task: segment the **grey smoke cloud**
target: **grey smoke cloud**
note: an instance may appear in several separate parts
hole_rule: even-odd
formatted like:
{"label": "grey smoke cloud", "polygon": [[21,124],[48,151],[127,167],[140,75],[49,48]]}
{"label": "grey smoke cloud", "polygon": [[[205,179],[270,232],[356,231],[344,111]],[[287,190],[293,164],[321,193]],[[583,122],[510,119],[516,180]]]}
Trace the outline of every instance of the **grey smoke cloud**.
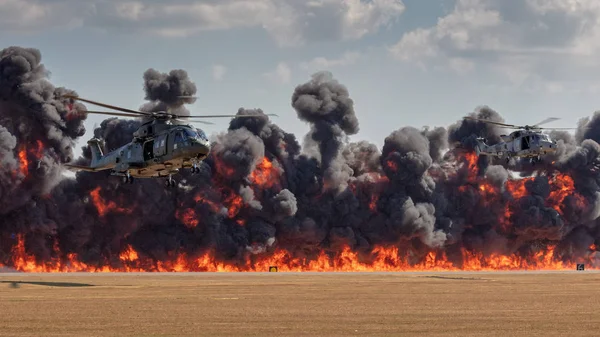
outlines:
{"label": "grey smoke cloud", "polygon": [[[528,255],[542,244],[556,243],[566,259],[577,259],[592,242],[600,243],[597,219],[600,214],[600,147],[594,137],[600,129],[595,116],[575,138],[565,133],[551,133],[559,142],[561,151],[538,167],[538,176],[519,183],[510,179],[508,170],[516,166],[468,156],[474,137],[486,137],[490,143],[499,141],[499,129],[488,124],[464,120],[449,126],[419,129],[404,125],[385,137],[382,150],[367,141],[348,142],[348,136],[359,132],[359,117],[348,89],[329,72],[319,72],[297,86],[291,96],[291,105],[301,121],[309,122],[311,129],[302,148],[295,135],[286,132],[258,108],[240,108],[237,114],[263,114],[257,117],[231,120],[229,127],[214,139],[210,156],[200,166],[199,175],[182,170],[177,190],[165,189],[161,180],[148,179],[125,185],[105,172],[78,172],[75,178],[61,179],[62,163],[72,160],[72,146],[84,133],[83,122],[85,106],[61,101],[60,94],[73,91],[55,87],[48,81],[39,50],[13,47],[1,51],[0,56],[0,264],[11,265],[11,248],[18,233],[26,239],[28,252],[41,261],[51,261],[58,246],[63,257],[71,253],[87,265],[120,267],[119,255],[127,244],[154,263],[143,267],[149,270],[183,252],[192,258],[208,252],[218,261],[238,266],[282,248],[292,257],[312,259],[323,252],[334,253],[347,247],[370,259],[373,247],[392,245],[417,262],[431,251],[442,251],[459,265],[462,248],[487,255],[492,253]],[[164,73],[149,69],[143,78],[148,110],[172,105],[183,111],[187,102],[176,97],[196,94],[196,85],[182,69]],[[107,151],[128,143],[141,121],[107,118],[94,131]],[[561,198],[553,175],[571,177],[577,194]],[[501,121],[501,115],[485,105],[471,115]],[[82,158],[74,159],[79,163],[89,163],[90,149],[84,145]],[[28,166],[23,168],[20,150],[25,149]],[[511,190],[523,184],[521,195]]]}

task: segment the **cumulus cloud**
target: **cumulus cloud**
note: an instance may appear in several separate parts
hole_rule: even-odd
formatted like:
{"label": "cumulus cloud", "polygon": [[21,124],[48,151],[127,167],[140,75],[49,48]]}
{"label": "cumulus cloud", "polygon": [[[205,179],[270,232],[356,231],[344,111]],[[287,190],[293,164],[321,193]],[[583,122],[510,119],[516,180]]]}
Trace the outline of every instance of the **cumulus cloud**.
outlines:
{"label": "cumulus cloud", "polygon": [[212,75],[214,80],[217,81],[221,81],[226,73],[227,69],[225,66],[216,64],[218,65],[213,65],[212,70]]}
{"label": "cumulus cloud", "polygon": [[307,1],[285,0],[175,0],[166,2],[157,0],[135,1],[100,0],[56,0],[50,1],[16,0],[0,1],[0,26],[5,33],[17,31],[39,31],[66,26],[86,26],[112,31],[150,34],[166,37],[186,37],[203,31],[258,27],[263,28],[280,46],[295,46],[316,40],[345,40],[358,39],[375,32],[397,20],[406,8],[401,0],[315,0]]}
{"label": "cumulus cloud", "polygon": [[0,32],[7,33],[15,32],[24,33],[34,33],[39,31],[43,31],[49,28],[65,29],[77,27],[83,25],[83,17],[87,16],[92,14],[93,8],[91,4],[84,1],[77,1],[71,0],[42,2],[29,0],[2,0],[0,3]]}
{"label": "cumulus cloud", "polygon": [[291,69],[288,64],[284,62],[279,62],[275,69],[269,72],[263,74],[263,76],[272,82],[279,84],[286,84],[290,83],[291,77]]}
{"label": "cumulus cloud", "polygon": [[[421,28],[405,33],[397,43],[390,47],[390,51],[398,60],[425,65],[444,63],[447,67],[461,72],[468,71],[480,66],[505,76],[515,84],[522,84],[529,81],[549,82],[548,88],[555,90],[561,86],[557,79],[581,80],[581,74],[574,74],[573,69],[587,69],[598,66],[598,60],[594,56],[600,48],[600,2],[593,0],[566,1],[562,0],[457,0],[454,9],[446,16],[439,18],[435,27]],[[589,73],[587,80],[591,80]],[[584,74],[590,72],[580,71]]]}

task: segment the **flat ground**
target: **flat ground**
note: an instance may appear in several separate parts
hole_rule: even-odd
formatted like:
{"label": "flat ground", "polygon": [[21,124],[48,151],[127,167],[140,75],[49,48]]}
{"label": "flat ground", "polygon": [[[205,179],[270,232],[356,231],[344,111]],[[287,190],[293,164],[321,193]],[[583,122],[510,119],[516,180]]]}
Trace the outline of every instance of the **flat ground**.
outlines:
{"label": "flat ground", "polygon": [[32,274],[10,273],[0,274],[0,336],[503,336],[597,336],[600,329],[600,272],[517,273],[233,273],[131,274]]}

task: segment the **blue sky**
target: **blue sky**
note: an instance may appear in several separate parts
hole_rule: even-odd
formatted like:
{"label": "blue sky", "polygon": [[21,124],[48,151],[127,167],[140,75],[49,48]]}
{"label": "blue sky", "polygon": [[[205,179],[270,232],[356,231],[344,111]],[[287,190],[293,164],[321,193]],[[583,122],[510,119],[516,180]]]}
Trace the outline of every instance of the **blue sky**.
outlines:
{"label": "blue sky", "polygon": [[[427,0],[312,0],[220,0],[125,1],[109,0],[0,0],[0,47],[15,45],[41,49],[43,62],[50,71],[52,84],[74,89],[83,97],[137,109],[144,103],[143,72],[150,67],[165,73],[173,69],[185,69],[196,84],[198,101],[187,108],[194,114],[235,113],[239,107],[262,108],[265,112],[280,114],[275,122],[302,140],[308,129],[291,107],[291,96],[295,86],[309,80],[311,74],[319,70],[328,70],[349,89],[360,124],[360,132],[350,140],[365,139],[382,146],[385,136],[404,126],[447,126],[482,104],[497,110],[509,123],[532,124],[550,116],[563,119],[546,126],[574,127],[580,118],[592,115],[600,106],[599,92],[600,4],[597,0]],[[210,135],[227,129],[228,119],[222,119],[209,126],[199,125]],[[90,116],[86,123],[87,133],[80,141],[80,146],[90,137],[94,124],[102,122],[103,116]]]}

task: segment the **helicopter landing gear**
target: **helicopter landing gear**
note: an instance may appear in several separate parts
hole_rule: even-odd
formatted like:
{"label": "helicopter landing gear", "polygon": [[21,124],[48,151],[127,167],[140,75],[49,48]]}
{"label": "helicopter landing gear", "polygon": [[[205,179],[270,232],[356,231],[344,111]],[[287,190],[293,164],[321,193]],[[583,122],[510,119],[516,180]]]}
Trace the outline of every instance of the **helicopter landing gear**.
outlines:
{"label": "helicopter landing gear", "polygon": [[128,172],[127,174],[123,176],[122,180],[124,184],[130,183],[128,184],[133,184],[134,180],[134,179]]}
{"label": "helicopter landing gear", "polygon": [[535,165],[536,163],[541,161],[541,156],[538,155],[537,157],[531,157],[530,161],[532,165]]}
{"label": "helicopter landing gear", "polygon": [[174,188],[176,185],[175,179],[174,181],[170,175],[169,176],[165,182],[165,187],[169,188]]}

